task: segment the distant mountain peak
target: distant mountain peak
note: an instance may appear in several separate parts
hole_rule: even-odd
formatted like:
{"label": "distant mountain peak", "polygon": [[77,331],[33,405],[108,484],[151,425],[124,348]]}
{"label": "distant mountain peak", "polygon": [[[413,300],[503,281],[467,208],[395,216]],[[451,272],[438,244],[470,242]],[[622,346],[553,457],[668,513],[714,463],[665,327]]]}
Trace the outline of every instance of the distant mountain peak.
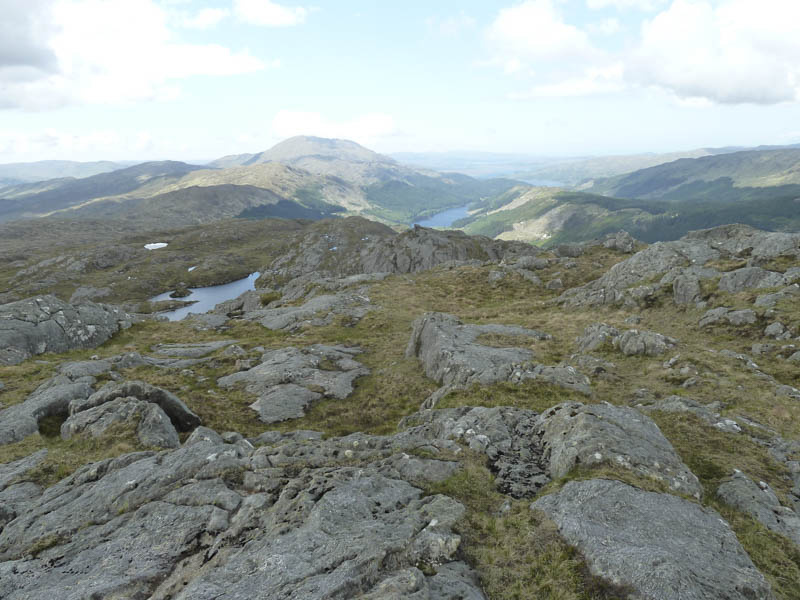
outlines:
{"label": "distant mountain peak", "polygon": [[259,155],[259,162],[269,160],[281,162],[289,162],[307,157],[325,157],[356,162],[373,162],[396,163],[393,159],[375,152],[351,140],[310,136],[295,136],[280,142],[268,150]]}
{"label": "distant mountain peak", "polygon": [[269,149],[260,153],[226,156],[209,164],[213,167],[247,166],[267,162],[278,162],[286,164],[295,164],[306,159],[337,160],[355,163],[380,163],[386,165],[397,165],[395,160],[387,156],[375,152],[351,140],[302,135],[289,138],[280,142]]}

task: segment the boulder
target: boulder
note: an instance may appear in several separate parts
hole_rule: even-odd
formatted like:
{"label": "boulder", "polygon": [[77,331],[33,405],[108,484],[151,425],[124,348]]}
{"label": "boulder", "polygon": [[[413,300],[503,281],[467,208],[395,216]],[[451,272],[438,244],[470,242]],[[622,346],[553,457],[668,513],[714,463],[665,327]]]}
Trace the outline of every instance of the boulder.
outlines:
{"label": "boulder", "polygon": [[620,334],[619,330],[604,323],[595,323],[590,325],[584,330],[583,334],[576,339],[577,346],[579,352],[591,352],[601,348],[607,344],[611,345]]}
{"label": "boulder", "polygon": [[698,323],[700,327],[704,327],[724,322],[734,326],[742,326],[756,323],[758,318],[755,312],[751,309],[739,310],[735,310],[725,307],[716,308],[708,310],[701,318]]}
{"label": "boulder", "polygon": [[782,336],[786,332],[786,328],[782,323],[778,322],[773,322],[765,328],[763,332],[765,336],[770,337],[776,338]]}
{"label": "boulder", "polygon": [[12,406],[0,412],[0,446],[20,441],[26,437],[39,431],[39,423],[44,417],[59,416],[66,417],[69,411],[70,404],[75,401],[82,401],[89,397],[93,391],[88,383],[73,383],[64,377],[64,382],[53,385],[45,384],[35,391],[23,402]]}
{"label": "boulder", "polygon": [[539,499],[530,506],[542,512],[555,522],[562,537],[582,553],[592,574],[630,589],[631,596],[645,600],[733,600],[774,599],[769,583],[756,568],[730,528],[716,511],[669,494],[646,492],[617,481],[594,479],[569,482],[558,492]]}
{"label": "boulder", "polygon": [[61,437],[66,440],[78,435],[87,435],[95,438],[103,435],[109,427],[116,423],[138,422],[136,433],[138,439],[144,446],[168,448],[180,447],[178,433],[163,410],[156,404],[140,400],[134,397],[115,399],[72,415],[61,425]]}
{"label": "boulder", "polygon": [[535,427],[546,461],[548,474],[555,479],[565,476],[577,465],[586,466],[609,464],[633,471],[643,476],[659,480],[668,485],[671,490],[698,498],[702,495],[702,488],[697,478],[680,459],[672,446],[653,421],[633,408],[612,406],[607,404],[585,405],[577,403],[564,403],[547,410],[538,417]]}
{"label": "boulder", "polygon": [[93,348],[103,343],[119,330],[130,326],[132,317],[118,308],[107,305],[88,303],[71,305],[53,296],[42,296],[14,302],[0,306],[0,365],[15,365],[35,355],[47,352],[63,352],[78,348]]}
{"label": "boulder", "polygon": [[120,398],[133,398],[158,405],[164,412],[178,431],[189,431],[201,424],[200,418],[192,411],[174,394],[164,389],[139,381],[132,380],[121,382],[111,382],[86,398],[77,398],[69,403],[69,414],[73,416],[79,413],[104,404]]}
{"label": "boulder", "polygon": [[645,355],[648,356],[658,356],[675,347],[677,340],[673,338],[651,331],[639,330],[634,329],[626,331],[612,341],[614,346],[621,352],[627,356]]}
{"label": "boulder", "polygon": [[635,248],[636,241],[627,231],[620,231],[616,233],[607,235],[603,243],[604,248],[615,250],[624,253],[632,253]]}
{"label": "boulder", "polygon": [[720,500],[755,519],[771,530],[792,540],[796,545],[800,546],[800,517],[790,508],[782,506],[773,490],[764,482],[756,483],[739,470],[718,487],[716,495]]}

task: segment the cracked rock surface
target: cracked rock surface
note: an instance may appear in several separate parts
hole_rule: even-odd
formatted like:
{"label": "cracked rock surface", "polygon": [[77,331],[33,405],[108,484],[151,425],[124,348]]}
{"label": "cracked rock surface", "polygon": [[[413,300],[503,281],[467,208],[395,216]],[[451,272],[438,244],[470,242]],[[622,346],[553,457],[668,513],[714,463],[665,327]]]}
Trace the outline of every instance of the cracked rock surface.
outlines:
{"label": "cracked rock surface", "polygon": [[672,495],[643,491],[620,482],[602,479],[569,482],[560,491],[543,497],[531,504],[531,508],[541,511],[556,523],[559,533],[582,552],[592,573],[631,590],[631,597],[647,600],[717,600],[721,598],[732,600],[774,599],[769,584],[756,568],[730,528],[717,512]]}
{"label": "cracked rock surface", "polygon": [[525,348],[487,346],[480,343],[479,336],[489,334],[524,337],[533,340],[547,340],[552,338],[549,334],[516,326],[488,324],[484,325],[463,324],[456,316],[444,313],[427,313],[414,321],[412,334],[406,350],[406,356],[419,358],[426,375],[444,386],[423,403],[424,408],[431,408],[450,390],[477,384],[485,385],[503,381],[519,382],[528,379],[536,379],[588,395],[591,391],[588,378],[568,365],[538,365],[533,362],[534,352]]}
{"label": "cracked rock surface", "polygon": [[217,383],[224,388],[229,388],[237,384],[243,384],[248,393],[258,398],[250,407],[258,413],[260,420],[267,424],[301,417],[312,403],[324,397],[343,399],[352,394],[354,381],[359,377],[368,374],[369,370],[353,358],[362,351],[358,348],[339,346],[314,345],[306,348],[288,347],[263,353],[260,364],[248,370],[219,378]]}
{"label": "cracked rock surface", "polygon": [[77,348],[93,348],[103,343],[119,330],[129,327],[134,317],[113,306],[90,303],[71,305],[53,296],[47,295],[10,303],[0,306],[0,365],[12,365],[17,364],[35,355],[47,352],[62,352]]}

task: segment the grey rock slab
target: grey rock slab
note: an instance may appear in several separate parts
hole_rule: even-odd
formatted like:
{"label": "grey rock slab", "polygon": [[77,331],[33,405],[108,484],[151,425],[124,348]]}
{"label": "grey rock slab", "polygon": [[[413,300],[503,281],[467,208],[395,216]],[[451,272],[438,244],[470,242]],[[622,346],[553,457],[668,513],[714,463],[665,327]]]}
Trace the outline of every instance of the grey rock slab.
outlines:
{"label": "grey rock slab", "polygon": [[222,340],[218,341],[180,344],[159,344],[152,347],[152,351],[157,354],[171,357],[194,358],[201,358],[221,349],[235,344],[238,340]]}
{"label": "grey rock slab", "polygon": [[201,423],[200,418],[192,411],[174,394],[166,390],[142,381],[132,380],[128,381],[107,383],[103,388],[85,398],[79,398],[69,403],[69,414],[73,415],[119,398],[127,398],[131,397],[158,405],[168,416],[178,431],[189,431]]}
{"label": "grey rock slab", "polygon": [[745,267],[724,273],[720,279],[718,286],[720,290],[735,293],[751,289],[767,288],[780,286],[786,284],[783,273],[768,271],[759,267]]}
{"label": "grey rock slab", "polygon": [[0,366],[17,364],[35,355],[47,352],[63,352],[77,348],[93,348],[105,342],[120,329],[130,326],[132,317],[118,308],[107,305],[88,303],[73,305],[64,302],[53,296],[41,296],[11,303],[0,306]]}
{"label": "grey rock slab", "polygon": [[632,589],[634,597],[644,600],[774,600],[769,583],[756,568],[728,525],[716,512],[675,496],[643,491],[617,481],[595,479],[568,483],[558,492],[539,499],[531,505],[532,509],[540,510],[556,523],[559,532],[569,544],[576,546],[584,556],[592,574]]}
{"label": "grey rock slab", "polygon": [[725,320],[732,325],[737,326],[741,326],[750,324],[754,324],[757,320],[757,316],[753,310],[746,309],[744,310],[737,310],[728,312],[724,317]]}
{"label": "grey rock slab", "polygon": [[555,365],[545,365],[539,364],[513,375],[511,381],[517,382],[527,380],[535,380],[558,386],[559,387],[577,392],[587,396],[591,396],[591,383],[588,377],[572,366],[563,364]]}
{"label": "grey rock slab", "polygon": [[729,433],[741,433],[742,430],[736,420],[722,417],[718,411],[719,407],[718,402],[710,405],[704,405],[692,399],[676,395],[671,396],[657,400],[653,399],[649,402],[637,404],[636,408],[645,412],[656,411],[675,413],[690,413],[695,415],[717,429]]}
{"label": "grey rock slab", "polygon": [[757,520],[769,529],[792,540],[796,545],[800,546],[800,517],[790,508],[782,506],[774,491],[764,482],[756,483],[740,471],[736,471],[734,475],[718,487],[716,495],[720,500]]}
{"label": "grey rock slab", "polygon": [[8,463],[0,464],[0,491],[4,490],[11,484],[24,477],[25,474],[40,464],[46,457],[48,452],[47,449],[42,449],[18,460]]}
{"label": "grey rock slab", "polygon": [[[756,265],[786,254],[797,255],[800,235],[766,232],[740,225],[728,225],[706,230],[691,232],[680,240],[655,243],[612,267],[598,279],[583,286],[565,291],[557,301],[566,306],[593,306],[625,303],[635,305],[656,290],[643,285],[646,281],[670,273],[669,278],[661,282],[673,285],[673,294],[678,302],[695,302],[699,300],[696,280],[707,279],[708,262],[722,258],[738,258],[749,256],[750,271],[739,269],[740,273],[723,275],[722,289],[738,290],[771,285],[784,285],[790,282],[783,274],[764,275],[768,273]],[[676,280],[684,274],[688,278],[675,286]]]}
{"label": "grey rock slab", "polygon": [[579,352],[591,352],[613,342],[620,334],[619,330],[604,323],[595,323],[588,326],[581,335],[576,340],[577,347]]}
{"label": "grey rock slab", "polygon": [[455,316],[443,313],[427,313],[414,321],[411,338],[406,350],[406,357],[419,357],[427,376],[443,385],[455,385],[464,386],[474,383],[489,384],[510,379],[515,370],[532,360],[533,354],[530,350],[521,348],[496,348],[483,345],[476,341],[482,333],[491,333],[523,336],[539,340],[549,339],[549,335],[536,331],[522,328],[493,325],[465,325]]}
{"label": "grey rock slab", "polygon": [[68,541],[44,551],[35,559],[0,563],[0,596],[7,600],[82,600],[86,598],[149,598],[157,581],[168,576],[183,556],[204,550],[203,537],[217,528],[216,523],[225,523],[228,515],[222,510],[212,506],[191,507],[153,501],[130,514],[123,514],[102,525],[91,525],[74,533]]}
{"label": "grey rock slab", "polygon": [[800,285],[795,283],[784,288],[780,291],[773,293],[759,295],[756,299],[755,306],[764,307],[773,307],[780,301],[788,299],[797,298],[800,294]]}
{"label": "grey rock slab", "polygon": [[324,396],[343,399],[352,394],[354,381],[370,371],[352,357],[362,351],[358,348],[350,348],[339,346],[314,345],[306,348],[287,347],[264,353],[260,364],[248,370],[219,378],[218,385],[225,388],[240,384],[244,385],[247,392],[258,398],[251,407],[257,412],[261,420],[268,423],[299,417],[312,402]]}
{"label": "grey rock slab", "polygon": [[60,365],[58,369],[59,373],[68,377],[73,380],[83,377],[96,377],[109,371],[112,367],[112,362],[108,360],[90,360],[88,361],[68,362]]}
{"label": "grey rock slab", "polygon": [[320,393],[315,392],[296,384],[290,383],[277,385],[267,390],[249,407],[257,412],[261,421],[265,423],[273,423],[303,417],[311,404],[324,396]]}
{"label": "grey rock slab", "polygon": [[69,383],[60,383],[56,385],[42,387],[33,393],[24,402],[12,406],[0,412],[0,445],[8,444],[20,441],[30,435],[38,432],[40,420],[46,417],[55,416],[67,416],[71,401],[84,400],[94,391],[87,383],[73,383],[64,378]]}
{"label": "grey rock slab", "polygon": [[551,478],[565,477],[575,465],[587,466],[603,464],[609,464],[630,470],[641,475],[659,480],[668,485],[671,490],[698,498],[702,496],[702,487],[697,478],[681,460],[670,443],[663,435],[656,424],[647,416],[632,408],[604,404],[584,405],[577,403],[564,403],[548,409],[537,418],[536,430],[544,449],[544,456]]}
{"label": "grey rock slab", "polygon": [[218,463],[231,460],[245,463],[239,457],[241,449],[228,445],[193,444],[173,451],[134,453],[86,465],[51,487],[26,510],[0,532],[0,561],[20,559],[37,540],[53,536],[68,539],[88,524],[106,524],[122,513],[132,512],[148,503],[161,499],[178,484],[192,478],[202,478],[203,472]]}
{"label": "grey rock slab", "polygon": [[357,321],[364,317],[369,311],[374,309],[365,291],[359,292],[349,292],[345,291],[337,294],[326,294],[313,297],[300,306],[286,306],[252,311],[244,315],[247,320],[257,320],[262,326],[275,331],[282,330],[289,331],[299,328],[305,324],[318,325],[330,324],[336,315],[342,315]]}
{"label": "grey rock slab", "polygon": [[301,598],[309,600],[337,597],[347,598],[381,583],[387,576],[382,572],[389,564],[392,571],[409,569],[421,561],[434,565],[451,562],[461,540],[450,528],[465,510],[455,501],[443,496],[422,497],[422,492],[405,482],[374,475],[358,475],[358,469],[339,469],[335,471],[310,474],[302,484],[289,485],[268,513],[263,516],[259,529],[248,543],[232,552],[224,563],[203,568],[174,598],[178,600],[209,600],[223,596],[231,600],[248,599],[256,597],[276,599]]}

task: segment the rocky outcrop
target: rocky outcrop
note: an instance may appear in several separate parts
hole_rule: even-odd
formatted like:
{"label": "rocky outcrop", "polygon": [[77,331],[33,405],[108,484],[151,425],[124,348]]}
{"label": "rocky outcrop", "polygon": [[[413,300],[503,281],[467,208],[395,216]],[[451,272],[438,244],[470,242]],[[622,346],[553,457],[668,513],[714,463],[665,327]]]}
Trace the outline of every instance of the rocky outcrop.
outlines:
{"label": "rocky outcrop", "polygon": [[551,480],[565,476],[577,465],[589,467],[608,464],[662,481],[673,491],[700,498],[702,490],[697,479],[680,459],[653,421],[632,408],[564,403],[539,414],[532,411],[507,407],[487,408],[480,407],[423,411],[404,420],[403,425],[411,426],[401,435],[430,440],[443,439],[463,440],[472,450],[487,454],[499,490],[517,498],[533,496],[540,488]]}
{"label": "rocky outcrop", "polygon": [[419,358],[427,376],[444,386],[422,404],[426,408],[432,408],[444,394],[453,389],[467,387],[474,384],[486,385],[502,381],[518,382],[532,379],[550,383],[588,395],[591,391],[589,380],[569,365],[548,366],[533,363],[534,352],[525,348],[487,346],[479,343],[479,337],[483,335],[516,336],[533,340],[547,340],[551,338],[549,334],[516,326],[498,325],[477,325],[463,324],[457,317],[444,313],[427,313],[414,321],[412,334],[406,350],[406,356]]}
{"label": "rocky outcrop", "polygon": [[483,345],[476,341],[481,335],[490,334],[517,336],[534,340],[546,340],[550,338],[549,334],[520,327],[500,325],[465,325],[455,316],[443,313],[427,313],[414,322],[411,338],[406,350],[406,357],[419,357],[427,376],[444,385],[469,385],[473,383],[489,384],[510,379],[514,372],[533,359],[533,351],[522,348],[500,348]]}
{"label": "rocky outcrop", "polygon": [[[727,225],[711,229],[692,232],[677,241],[655,243],[626,260],[616,264],[597,280],[583,286],[566,290],[558,300],[565,306],[593,306],[625,303],[635,305],[655,293],[662,285],[672,285],[674,300],[679,304],[695,303],[702,300],[700,281],[721,276],[720,289],[730,291],[791,284],[800,275],[791,270],[784,274],[763,270],[762,265],[779,256],[792,256],[800,258],[800,234],[776,233],[760,231],[744,225]],[[713,260],[747,258],[747,267],[723,274],[706,265]],[[651,282],[661,277],[657,285]]]}
{"label": "rocky outcrop", "polygon": [[258,322],[265,327],[272,330],[289,331],[300,329],[306,326],[321,326],[331,324],[336,317],[340,316],[345,317],[354,324],[375,308],[371,303],[366,288],[348,291],[343,291],[336,294],[323,294],[311,298],[299,306],[280,306],[272,308],[264,308],[246,313],[244,319]]}
{"label": "rocky outcrop", "polygon": [[162,388],[148,384],[144,382],[131,380],[117,383],[113,382],[106,385],[85,399],[77,398],[69,403],[69,415],[72,417],[78,414],[111,402],[118,399],[127,399],[131,398],[157,405],[168,417],[177,430],[184,432],[189,431],[201,424],[200,417],[192,411],[174,394]]}
{"label": "rocky outcrop", "polygon": [[459,231],[440,231],[417,226],[399,235],[387,227],[356,217],[321,222],[306,229],[287,245],[289,250],[263,269],[260,281],[263,287],[280,287],[298,277],[312,275],[318,278],[337,278],[353,275],[375,273],[410,273],[426,270],[442,264],[465,262],[477,260],[497,262],[523,256],[534,256],[540,252],[539,248],[520,242],[506,242],[479,236],[469,236]]}
{"label": "rocky outcrop", "polygon": [[750,325],[756,323],[758,318],[755,312],[751,309],[735,310],[725,307],[716,308],[708,310],[701,318],[698,323],[700,327],[704,327],[724,322],[734,326],[739,326]]}
{"label": "rocky outcrop", "polygon": [[177,448],[180,444],[178,434],[164,411],[156,404],[139,400],[133,397],[116,399],[77,413],[67,419],[61,427],[61,437],[66,440],[78,435],[101,436],[115,423],[137,422],[136,436],[141,444],[148,447]]}
{"label": "rocky outcrop", "polygon": [[717,402],[704,405],[692,399],[676,395],[672,395],[665,398],[637,403],[635,407],[646,412],[657,411],[672,413],[688,413],[696,416],[715,428],[728,433],[741,433],[742,429],[736,420],[722,417],[719,412],[721,405]]}
{"label": "rocky outcrop", "polygon": [[790,539],[800,547],[800,516],[792,509],[781,505],[780,501],[769,485],[762,481],[757,484],[738,469],[729,479],[721,484],[717,490],[717,496],[720,500],[757,520],[769,529]]}
{"label": "rocky outcrop", "polygon": [[603,247],[625,253],[632,253],[635,248],[636,241],[627,231],[620,231],[614,234],[609,234],[603,241]]}
{"label": "rocky outcrop", "polygon": [[53,296],[41,296],[0,306],[0,365],[18,364],[34,355],[46,352],[63,352],[77,348],[91,348],[100,345],[121,329],[129,327],[133,317],[118,308],[106,305],[89,303],[73,305],[64,302]]}
{"label": "rocky outcrop", "polygon": [[93,390],[89,383],[85,382],[75,383],[66,378],[62,380],[51,380],[42,385],[23,402],[12,406],[0,412],[0,446],[20,441],[30,435],[39,432],[39,422],[46,417],[61,416],[66,416],[71,402],[77,400],[84,400],[92,394]]}
{"label": "rocky outcrop", "polygon": [[778,287],[787,283],[783,274],[777,272],[765,270],[759,267],[745,267],[728,272],[723,274],[719,281],[718,288],[723,291],[735,293],[751,289],[756,289]]}
{"label": "rocky outcrop", "polygon": [[731,600],[774,599],[769,583],[755,567],[733,532],[717,512],[672,495],[646,492],[617,481],[595,479],[568,483],[559,492],[540,498],[530,508],[541,511],[554,521],[565,540],[580,550],[593,574],[630,589],[630,596],[646,600],[717,600],[722,597]]}
{"label": "rocky outcrop", "polygon": [[260,364],[248,370],[219,378],[217,384],[226,389],[238,384],[244,384],[246,392],[258,398],[250,407],[257,412],[262,422],[272,423],[301,417],[312,403],[324,397],[344,399],[353,392],[353,383],[357,378],[368,374],[369,370],[353,358],[362,350],[341,346],[314,345],[303,349],[289,347],[264,353]]}
{"label": "rocky outcrop", "polygon": [[616,349],[627,356],[657,356],[676,346],[677,340],[659,333],[650,331],[633,329],[621,332],[616,328],[603,323],[596,323],[587,327],[582,334],[576,340],[579,352],[589,352],[599,349],[607,345]]}
{"label": "rocky outcrop", "polygon": [[[197,434],[178,450],[158,453],[141,452],[86,465],[33,500],[0,531],[0,596],[9,600],[84,597],[212,599],[224,595],[231,598],[309,598],[351,597],[357,593],[376,598],[390,597],[394,591],[426,597],[485,599],[470,568],[456,559],[461,538],[451,529],[465,510],[458,502],[442,495],[426,495],[399,476],[398,470],[382,461],[354,466],[337,466],[335,460],[324,468],[308,468],[301,472],[263,464],[265,456],[243,441],[229,444]],[[438,470],[425,468],[430,461],[415,458],[419,465],[407,472],[426,481]],[[272,445],[261,447],[274,455],[296,435],[273,434]]]}
{"label": "rocky outcrop", "polygon": [[662,481],[673,491],[698,498],[702,495],[702,488],[698,480],[680,459],[671,445],[651,419],[631,408],[606,405],[583,405],[576,403],[565,403],[543,412],[536,424],[548,462],[549,474],[554,478],[564,477],[575,465],[589,466],[607,463]]}

